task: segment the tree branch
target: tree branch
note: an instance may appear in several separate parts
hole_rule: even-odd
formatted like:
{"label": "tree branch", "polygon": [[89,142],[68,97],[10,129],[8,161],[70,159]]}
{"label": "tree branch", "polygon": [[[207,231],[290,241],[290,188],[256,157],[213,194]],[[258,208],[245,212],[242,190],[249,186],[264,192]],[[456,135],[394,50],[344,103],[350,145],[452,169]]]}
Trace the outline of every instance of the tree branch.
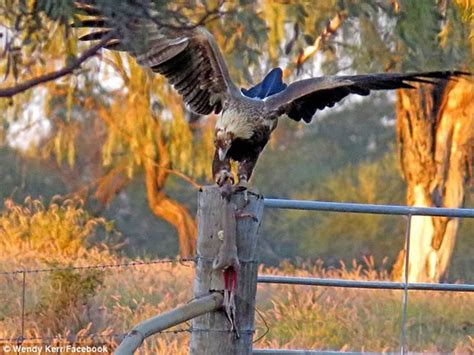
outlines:
{"label": "tree branch", "polygon": [[76,59],[70,64],[63,68],[29,80],[11,87],[4,88],[0,88],[0,97],[10,98],[29,89],[41,84],[51,81],[55,80],[62,77],[73,73],[73,71],[80,67],[85,61],[96,54],[98,50],[102,48],[113,36],[113,32],[110,32],[107,36],[103,37],[103,39],[85,51]]}
{"label": "tree branch", "polygon": [[285,69],[283,75],[286,78],[293,70],[295,68],[299,71],[301,67],[307,60],[318,52],[331,36],[335,34],[337,30],[341,27],[344,21],[348,16],[347,11],[341,11],[336,14],[328,23],[323,31],[315,40],[313,44],[307,47],[299,53],[299,54]]}
{"label": "tree branch", "polygon": [[[199,190],[203,187],[200,184],[189,176],[181,172],[167,167],[162,164],[158,164],[153,157],[149,155],[142,151],[140,154],[145,160],[150,160],[153,165],[164,172],[172,174],[180,178],[198,190]],[[111,128],[115,130],[125,139],[130,143],[133,138],[129,133],[124,130],[120,128],[116,121],[113,120],[108,113],[109,112],[102,107],[99,108],[100,114],[100,118]]]}

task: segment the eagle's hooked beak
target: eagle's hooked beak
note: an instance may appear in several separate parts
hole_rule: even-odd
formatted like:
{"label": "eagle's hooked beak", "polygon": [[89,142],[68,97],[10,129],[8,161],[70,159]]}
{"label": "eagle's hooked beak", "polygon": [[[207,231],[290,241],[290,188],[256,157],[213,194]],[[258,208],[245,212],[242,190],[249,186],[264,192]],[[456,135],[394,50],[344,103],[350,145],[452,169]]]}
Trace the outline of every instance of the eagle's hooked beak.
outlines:
{"label": "eagle's hooked beak", "polygon": [[219,160],[223,162],[226,157],[228,151],[230,147],[231,146],[226,146],[228,147],[218,148],[218,152]]}

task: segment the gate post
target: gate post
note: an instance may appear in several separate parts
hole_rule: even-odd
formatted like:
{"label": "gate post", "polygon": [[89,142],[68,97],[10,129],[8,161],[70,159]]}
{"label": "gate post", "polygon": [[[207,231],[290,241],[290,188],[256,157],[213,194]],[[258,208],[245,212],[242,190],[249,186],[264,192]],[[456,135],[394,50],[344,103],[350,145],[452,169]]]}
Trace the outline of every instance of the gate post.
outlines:
{"label": "gate post", "polygon": [[[264,201],[262,197],[255,194],[248,193],[249,202],[241,212],[255,216],[256,220],[246,217],[236,219],[237,230],[236,235],[237,250],[240,266],[238,273],[235,302],[236,306],[236,326],[241,337],[237,340],[225,314],[222,310],[208,313],[193,320],[190,348],[190,355],[243,355],[252,353],[252,343],[254,331],[254,315],[258,265],[256,252],[258,234],[262,219]],[[224,287],[222,270],[214,270],[212,265],[222,243],[218,236],[218,232],[223,230],[223,220],[226,203],[221,197],[220,189],[216,186],[206,186],[199,192],[198,203],[198,232],[196,274],[194,284],[194,296],[198,298],[211,292],[222,292]],[[235,194],[232,199],[237,207],[244,205],[243,194]]]}

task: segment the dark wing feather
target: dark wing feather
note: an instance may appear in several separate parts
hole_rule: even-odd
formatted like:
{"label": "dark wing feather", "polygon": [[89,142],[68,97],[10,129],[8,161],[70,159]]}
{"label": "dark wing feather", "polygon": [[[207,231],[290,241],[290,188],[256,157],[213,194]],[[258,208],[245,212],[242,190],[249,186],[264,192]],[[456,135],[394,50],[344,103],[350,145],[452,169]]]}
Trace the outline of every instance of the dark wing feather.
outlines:
{"label": "dark wing feather", "polygon": [[369,95],[370,91],[375,90],[388,90],[405,88],[408,89],[414,88],[413,83],[425,83],[434,84],[440,80],[447,80],[451,78],[470,74],[465,72],[457,71],[434,71],[436,72],[412,73],[405,74],[391,73],[385,73],[366,75],[322,77],[302,80],[292,83],[283,91],[267,98],[265,102],[266,109],[274,116],[287,115],[292,119],[298,121],[303,120],[308,123],[310,122],[316,111],[332,106],[350,94],[355,94],[364,96]]}
{"label": "dark wing feather", "polygon": [[[185,102],[193,112],[200,114],[218,113],[222,110],[223,103],[229,95],[240,93],[231,79],[223,57],[212,35],[202,27],[185,27],[181,28],[161,26],[154,20],[137,9],[136,15],[127,14],[126,20],[111,10],[102,11],[90,1],[85,2],[77,1],[76,6],[80,13],[95,16],[75,23],[73,27],[81,27],[98,29],[81,37],[80,40],[88,41],[101,39],[112,31],[116,34],[104,47],[108,49],[126,51],[133,55],[139,64],[165,76],[183,98]],[[151,7],[148,14],[154,14]]]}

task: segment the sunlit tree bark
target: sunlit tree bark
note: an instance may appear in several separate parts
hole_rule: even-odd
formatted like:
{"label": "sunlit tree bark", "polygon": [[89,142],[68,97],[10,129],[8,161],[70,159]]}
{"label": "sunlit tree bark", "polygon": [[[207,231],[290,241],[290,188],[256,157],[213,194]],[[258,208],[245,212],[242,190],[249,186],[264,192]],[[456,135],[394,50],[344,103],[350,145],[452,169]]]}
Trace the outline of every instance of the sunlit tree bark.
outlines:
{"label": "sunlit tree bark", "polygon": [[[135,134],[142,138],[137,140],[131,132],[125,130],[118,124],[117,119],[110,111],[102,107],[98,110],[99,116],[104,122],[109,130],[130,146],[133,153],[137,156],[144,171],[144,177],[148,204],[152,212],[159,218],[171,224],[176,230],[178,236],[179,250],[181,256],[190,256],[194,254],[197,229],[195,221],[187,208],[167,195],[164,190],[169,174],[174,171],[171,169],[172,159],[164,135],[160,117],[153,116],[150,112],[146,103],[149,101],[145,82],[141,98],[144,102],[128,97],[133,100],[137,106],[133,108],[130,117],[138,122],[136,115],[148,116],[146,118],[140,117],[147,125],[148,134],[142,134],[139,129]],[[102,192],[105,196],[96,196],[103,199],[123,188],[124,184],[119,184],[116,189],[113,181],[104,181],[104,187],[96,192]],[[122,181],[126,179],[127,165],[122,169],[115,164],[115,168],[119,169],[115,175],[120,175]],[[118,107],[117,116],[124,117],[128,114],[120,114],[122,107]],[[137,74],[138,83],[144,78]],[[132,83],[129,90],[134,88]],[[134,81],[129,78],[130,83]]]}
{"label": "sunlit tree bark", "polygon": [[[462,207],[464,198],[464,190],[473,166],[474,128],[474,82],[467,80],[452,81],[446,85],[425,86],[416,90],[398,91],[397,112],[397,132],[399,159],[403,176],[407,183],[407,202],[409,206],[457,208]],[[456,218],[413,216],[411,222],[410,258],[408,270],[408,280],[414,282],[438,282],[446,276],[453,251],[460,220]],[[394,279],[400,279],[404,274],[404,264],[405,249],[400,252],[393,270]]]}
{"label": "sunlit tree bark", "polygon": [[145,172],[145,181],[148,203],[153,213],[159,218],[163,219],[175,227],[177,232],[181,256],[192,256],[195,252],[195,246],[197,231],[196,223],[189,211],[185,206],[170,198],[163,190],[169,173],[170,163],[169,153],[161,135],[161,129],[158,123],[155,127],[155,142],[145,146],[144,159],[143,164]]}

